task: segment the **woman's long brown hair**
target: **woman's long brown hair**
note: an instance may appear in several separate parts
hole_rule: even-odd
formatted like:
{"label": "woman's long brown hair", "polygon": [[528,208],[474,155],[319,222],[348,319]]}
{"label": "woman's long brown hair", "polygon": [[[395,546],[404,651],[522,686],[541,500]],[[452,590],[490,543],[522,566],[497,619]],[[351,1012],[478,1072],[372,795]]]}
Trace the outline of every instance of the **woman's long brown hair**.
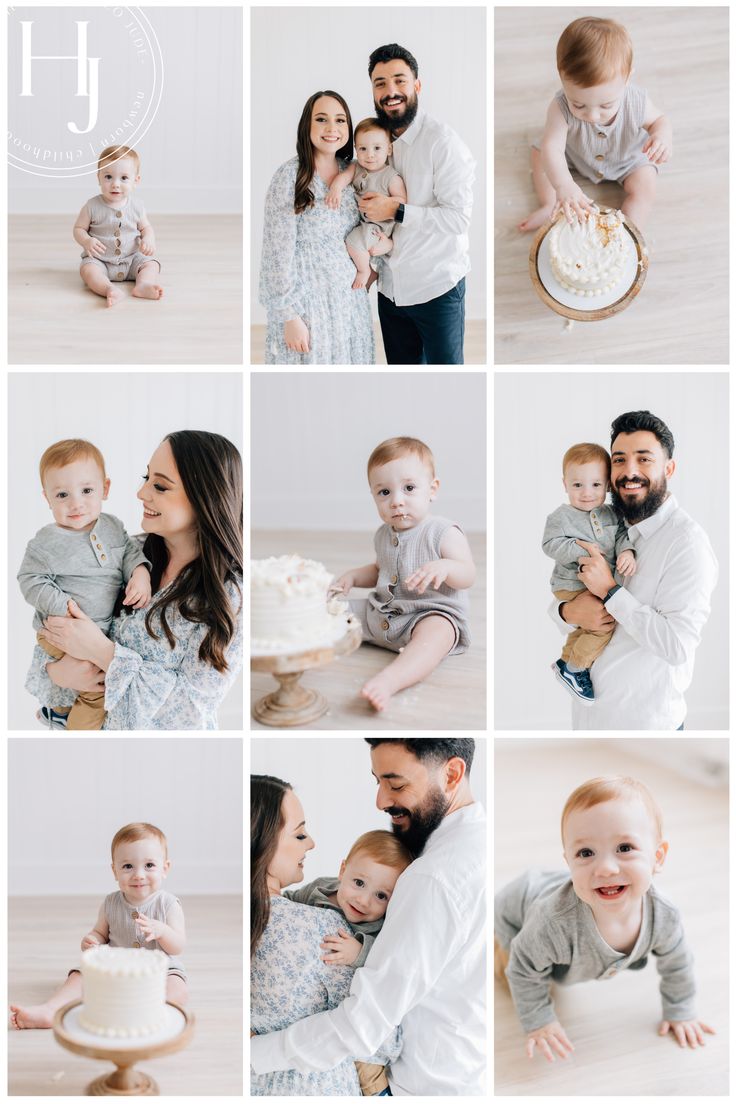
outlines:
{"label": "woman's long brown hair", "polygon": [[353,125],[348,105],[342,96],[331,90],[315,92],[305,104],[298,127],[297,140],[298,167],[295,184],[295,194],[294,207],[295,213],[299,214],[314,204],[314,195],[311,189],[315,168],[314,148],[311,139],[312,112],[315,102],[321,97],[326,96],[334,98],[343,106],[348,126],[348,142],[335,153],[338,160],[351,159],[353,150]]}
{"label": "woman's long brown hair", "polygon": [[267,871],[277,847],[279,834],[284,825],[283,806],[284,793],[292,788],[289,784],[273,776],[251,775],[250,783],[251,805],[251,933],[250,952],[252,958],[269,920],[270,912],[270,896],[267,883]]}
{"label": "woman's long brown hair", "polygon": [[[195,515],[199,555],[181,571],[178,577],[151,606],[145,617],[146,630],[154,638],[158,637],[153,621],[162,629],[172,649],[177,643],[166,616],[170,606],[174,606],[186,620],[208,626],[199,649],[199,659],[219,672],[228,670],[225,652],[235,632],[237,614],[242,606],[243,552],[243,493],[241,456],[234,445],[224,437],[210,432],[184,430],[170,434],[165,438],[170,444],[183,487]],[[149,534],[143,546],[144,553],[152,564],[152,593],[157,591],[169,559],[164,539],[157,534]],[[226,587],[233,582],[241,594],[240,608],[235,611]]]}

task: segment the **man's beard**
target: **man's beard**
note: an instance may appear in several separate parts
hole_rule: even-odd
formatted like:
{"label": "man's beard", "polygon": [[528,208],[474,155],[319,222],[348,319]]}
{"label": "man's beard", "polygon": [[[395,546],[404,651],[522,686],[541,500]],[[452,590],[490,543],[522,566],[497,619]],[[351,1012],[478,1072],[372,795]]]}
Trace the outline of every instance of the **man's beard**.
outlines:
{"label": "man's beard", "polygon": [[411,811],[395,805],[384,811],[393,816],[404,815],[409,817],[409,826],[404,829],[392,823],[392,830],[395,836],[403,842],[415,858],[421,854],[431,834],[439,827],[450,805],[450,799],[446,797],[439,787],[434,787],[429,791],[423,804]]}
{"label": "man's beard", "polygon": [[[617,515],[631,525],[637,524],[653,515],[666,499],[668,493],[667,478],[663,476],[661,481],[656,484],[642,478],[630,479],[622,478],[612,485],[611,492],[612,503]],[[623,499],[617,492],[617,482],[624,483],[629,482],[638,483],[644,487],[648,487],[648,491],[641,500]]]}
{"label": "man's beard", "polygon": [[396,129],[406,130],[415,119],[418,109],[418,97],[415,92],[412,98],[406,97],[405,109],[401,116],[389,114],[381,107],[380,103],[374,101],[376,115],[379,120],[390,127],[392,132]]}

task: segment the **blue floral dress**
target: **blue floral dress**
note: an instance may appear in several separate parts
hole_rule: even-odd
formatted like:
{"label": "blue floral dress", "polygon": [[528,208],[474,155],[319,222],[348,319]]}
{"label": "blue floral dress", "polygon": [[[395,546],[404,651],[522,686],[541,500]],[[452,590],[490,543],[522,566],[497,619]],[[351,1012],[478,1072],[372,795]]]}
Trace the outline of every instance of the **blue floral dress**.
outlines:
{"label": "blue floral dress", "polygon": [[[298,162],[296,157],[281,166],[272,178],[266,198],[260,281],[260,302],[267,310],[266,363],[291,365],[322,364],[374,364],[376,359],[369,297],[365,289],[351,289],[356,270],[345,246],[345,237],[360,222],[356,197],[351,186],[343,190],[340,208],[332,211],[325,203],[328,187],[316,172],[311,183],[315,203],[297,216],[294,212],[294,191]],[[284,322],[301,316],[310,331],[310,351],[306,354],[296,353],[286,348],[283,333]]]}
{"label": "blue floral dress", "polygon": [[[199,659],[199,647],[207,631],[206,626],[188,621],[172,606],[167,610],[167,619],[176,641],[173,650],[162,631],[159,638],[150,637],[145,625],[146,609],[114,619],[109,638],[115,642],[115,653],[105,676],[105,730],[214,730],[218,728],[217,709],[242,668],[243,653],[242,597],[240,588],[229,582],[226,586],[236,617],[236,631],[225,653],[229,669],[221,673]],[[38,701],[56,708],[70,707],[76,698],[76,691],[58,687],[50,680],[46,671],[49,656],[36,644],[25,687]],[[152,628],[158,632],[155,617]]]}
{"label": "blue floral dress", "polygon": [[[349,925],[338,913],[295,903],[279,895],[270,899],[271,911],[268,924],[251,963],[251,1028],[259,1034],[280,1030],[301,1019],[337,1006],[349,995],[354,968],[345,966],[329,966],[321,961],[320,943],[326,935],[336,934],[339,929],[352,931]],[[251,1096],[361,1096],[360,1086],[353,1059],[346,1059],[328,1071],[304,1074],[295,1070],[277,1071],[261,1076],[251,1075]],[[397,1057],[401,1049],[401,1029],[397,1027],[374,1056],[356,1055],[357,1060],[386,1064]]]}

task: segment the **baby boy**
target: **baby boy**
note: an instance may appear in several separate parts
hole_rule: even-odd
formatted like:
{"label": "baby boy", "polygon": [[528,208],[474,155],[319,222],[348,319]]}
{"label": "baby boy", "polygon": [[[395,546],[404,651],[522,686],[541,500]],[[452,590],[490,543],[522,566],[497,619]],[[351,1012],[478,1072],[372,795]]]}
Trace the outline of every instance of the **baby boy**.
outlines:
{"label": "baby boy", "polygon": [[[338,878],[322,877],[295,890],[285,890],[283,895],[300,903],[337,911],[348,921],[356,936],[340,930],[337,936],[326,936],[321,946],[325,954],[323,961],[330,965],[343,965],[357,968],[364,965],[377,935],[381,930],[388,904],[399,876],[412,861],[412,856],[404,844],[392,833],[384,830],[366,832],[358,838],[341,864]],[[363,1095],[380,1095],[389,1086],[383,1066],[370,1063],[356,1062]]]}
{"label": "baby boy", "polygon": [[643,784],[629,777],[597,777],[583,784],[570,795],[563,810],[561,824],[563,851],[570,872],[528,871],[500,891],[495,898],[495,954],[496,976],[507,981],[521,1024],[527,1034],[526,1053],[531,1059],[536,1048],[549,1062],[575,1049],[556,1017],[549,992],[551,980],[565,985],[595,979],[610,979],[626,969],[643,970],[650,954],[654,955],[659,976],[663,1011],[658,1034],[665,1035],[671,1030],[680,1046],[704,1045],[703,1033],[715,1032],[696,1018],[693,966],[678,910],[653,887],[653,875],[662,869],[669,847],[663,838],[662,817],[654,798]]}
{"label": "baby boy", "polygon": [[123,295],[120,281],[135,281],[133,296],[158,300],[163,294],[163,289],[158,281],[161,265],[155,257],[156,246],[154,233],[141,201],[132,195],[140,180],[140,160],[136,151],[126,146],[111,146],[103,150],[98,161],[98,178],[101,194],[88,199],[78,215],[73,231],[74,239],[83,249],[80,273],[85,284],[98,295],[106,298],[108,307],[113,306]]}
{"label": "baby boy", "polygon": [[[151,824],[139,822],[129,824],[119,830],[111,841],[112,873],[120,888],[102,901],[94,927],[81,939],[81,951],[104,944],[114,947],[160,950],[169,957],[166,999],[182,1006],[187,1000],[187,981],[182,961],[178,958],[186,944],[184,912],[178,898],[161,888],[170,868],[167,841],[163,832]],[[73,968],[62,985],[41,1005],[28,1007],[10,1004],[10,1023],[13,1028],[51,1028],[56,1011],[67,1003],[82,998],[82,977],[78,968]]]}
{"label": "baby boy", "polygon": [[633,61],[633,48],[626,28],[612,20],[585,16],[574,21],[564,31],[557,45],[557,67],[562,86],[549,106],[543,136],[531,146],[531,162],[534,187],[541,206],[518,226],[520,230],[535,230],[562,210],[569,222],[586,218],[594,203],[572,179],[571,168],[594,183],[610,179],[623,185],[625,198],[620,210],[640,229],[644,228],[655,198],[658,167],[672,156],[672,127],[666,116],[654,105],[644,89],[629,83]]}
{"label": "baby boy", "polygon": [[[563,458],[563,482],[570,504],[558,507],[546,520],[542,546],[545,553],[556,561],[550,581],[553,594],[561,603],[574,599],[586,586],[579,576],[584,574],[584,565],[579,565],[580,558],[588,555],[585,543],[597,544],[611,570],[616,569],[621,576],[632,576],[636,570],[635,552],[625,524],[619,520],[612,506],[604,503],[610,486],[611,461],[608,452],[600,445],[584,443],[569,447]],[[555,675],[574,697],[584,704],[594,703],[594,692],[590,675],[590,667],[611,639],[614,630],[590,631],[577,628],[567,637],[561,656],[551,667]]]}
{"label": "baby boy", "polygon": [[467,590],[475,581],[475,568],[467,539],[457,523],[429,514],[439,487],[432,452],[422,441],[411,437],[393,437],[374,448],[367,465],[369,487],[383,524],[374,536],[375,561],[342,574],[331,589],[347,595],[353,587],[375,588],[367,599],[350,601],[351,609],[361,620],[364,640],[398,653],[397,658],[364,685],[361,693],[378,712],[385,709],[393,694],[426,678],[447,655],[465,651],[470,643]]}
{"label": "baby boy", "polygon": [[[33,624],[40,647],[54,659],[62,658],[63,653],[43,637],[44,619],[49,616],[68,616],[71,600],[106,633],[110,630],[114,608],[121,586],[127,584],[123,604],[138,609],[146,606],[151,596],[150,565],[137,541],[128,537],[122,523],[116,517],[101,512],[102,503],[108,496],[111,481],[106,476],[104,459],[97,447],[85,440],[67,439],[49,446],[40,459],[40,477],[44,495],[55,521],[40,530],[28,544],[18,575],[22,593],[35,610]],[[99,730],[104,722],[104,692],[80,692],[71,708],[43,706],[37,717],[51,727],[62,727],[71,730]]]}
{"label": "baby boy", "polygon": [[[400,198],[403,203],[407,201],[406,189],[402,178],[388,161],[392,151],[391,132],[387,124],[376,118],[369,117],[361,121],[355,129],[354,136],[357,163],[353,162],[335,178],[329,189],[326,204],[334,209],[339,209],[343,189],[351,182],[358,197],[368,192]],[[370,258],[390,252],[393,245],[391,238],[395,224],[394,219],[377,223],[371,222],[361,213],[361,221],[346,237],[346,248],[356,267],[357,272],[352,287],[356,289],[366,286],[370,273]]]}

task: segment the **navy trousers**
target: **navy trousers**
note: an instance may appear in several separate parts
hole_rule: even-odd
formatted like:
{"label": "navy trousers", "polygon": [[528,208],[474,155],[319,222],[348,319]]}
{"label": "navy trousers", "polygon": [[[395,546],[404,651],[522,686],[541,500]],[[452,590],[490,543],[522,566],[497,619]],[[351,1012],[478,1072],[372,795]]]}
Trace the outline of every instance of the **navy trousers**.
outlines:
{"label": "navy trousers", "polygon": [[465,277],[457,285],[442,295],[426,303],[399,307],[391,300],[378,293],[378,309],[387,364],[464,364],[463,350],[465,311]]}

